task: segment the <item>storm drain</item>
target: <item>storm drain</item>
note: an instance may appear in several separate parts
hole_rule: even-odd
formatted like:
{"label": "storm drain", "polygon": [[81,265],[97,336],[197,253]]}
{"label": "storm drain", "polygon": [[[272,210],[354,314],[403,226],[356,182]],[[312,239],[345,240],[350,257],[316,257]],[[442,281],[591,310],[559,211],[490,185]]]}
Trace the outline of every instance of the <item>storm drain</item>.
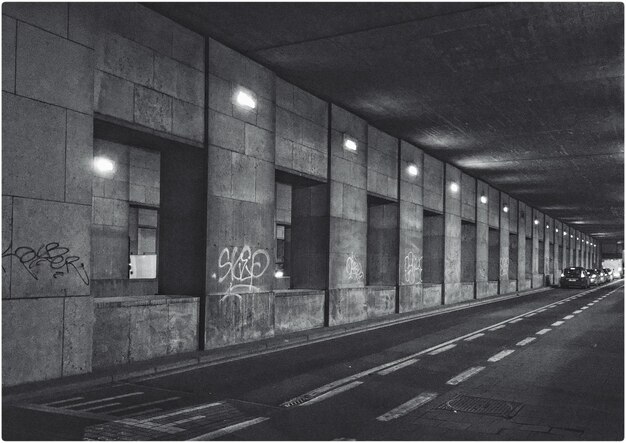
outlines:
{"label": "storm drain", "polygon": [[305,394],[288,401],[281,404],[281,406],[286,408],[299,405],[313,398],[314,396],[310,394]]}
{"label": "storm drain", "polygon": [[458,395],[440,406],[436,409],[440,409],[457,412],[464,412],[485,415],[497,416],[507,418],[513,417],[522,407],[521,403],[500,400],[496,399],[476,397],[462,395]]}

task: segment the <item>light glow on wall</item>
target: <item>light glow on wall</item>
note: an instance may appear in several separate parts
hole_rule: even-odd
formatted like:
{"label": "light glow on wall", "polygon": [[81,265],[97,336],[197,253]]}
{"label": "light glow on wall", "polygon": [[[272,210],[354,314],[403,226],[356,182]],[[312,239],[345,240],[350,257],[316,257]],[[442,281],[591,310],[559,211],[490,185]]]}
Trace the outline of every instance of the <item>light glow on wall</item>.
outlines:
{"label": "light glow on wall", "polygon": [[115,163],[111,160],[105,157],[95,157],[93,162],[95,171],[101,174],[109,174],[114,172],[115,167]]}
{"label": "light glow on wall", "polygon": [[418,169],[416,165],[412,164],[410,164],[407,168],[407,173],[412,176],[417,176],[418,174]]}
{"label": "light glow on wall", "polygon": [[344,139],[343,143],[344,149],[354,152],[356,152],[358,147],[356,141],[352,138],[344,134]]}
{"label": "light glow on wall", "polygon": [[242,107],[250,109],[256,109],[256,101],[254,97],[249,93],[243,90],[239,90],[236,95],[235,99],[237,104]]}

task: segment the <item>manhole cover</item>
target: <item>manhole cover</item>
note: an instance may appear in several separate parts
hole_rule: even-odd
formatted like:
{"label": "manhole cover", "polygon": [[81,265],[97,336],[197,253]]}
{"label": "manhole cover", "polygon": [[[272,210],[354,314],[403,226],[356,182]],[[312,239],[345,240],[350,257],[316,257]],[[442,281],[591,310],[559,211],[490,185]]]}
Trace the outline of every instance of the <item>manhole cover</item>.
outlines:
{"label": "manhole cover", "polygon": [[464,412],[485,415],[489,415],[510,418],[516,414],[523,405],[520,403],[500,400],[487,398],[475,397],[463,395],[457,395],[456,397],[440,405],[437,409],[441,409],[458,412]]}

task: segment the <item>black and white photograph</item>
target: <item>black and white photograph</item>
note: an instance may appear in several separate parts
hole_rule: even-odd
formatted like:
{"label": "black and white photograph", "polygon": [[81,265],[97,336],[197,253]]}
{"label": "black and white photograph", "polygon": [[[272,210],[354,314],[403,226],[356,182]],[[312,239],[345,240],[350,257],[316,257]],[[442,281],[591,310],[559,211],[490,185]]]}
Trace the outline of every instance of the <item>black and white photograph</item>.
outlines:
{"label": "black and white photograph", "polygon": [[14,441],[624,441],[624,2],[451,2],[219,2],[49,2],[2,2],[2,112],[1,439]]}

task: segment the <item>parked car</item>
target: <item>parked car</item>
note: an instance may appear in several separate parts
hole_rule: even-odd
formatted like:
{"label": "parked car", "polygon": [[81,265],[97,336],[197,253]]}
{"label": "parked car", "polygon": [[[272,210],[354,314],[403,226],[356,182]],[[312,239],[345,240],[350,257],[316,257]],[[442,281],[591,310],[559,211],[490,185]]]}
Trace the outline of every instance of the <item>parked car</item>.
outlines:
{"label": "parked car", "polygon": [[613,270],[609,268],[604,268],[603,270],[606,276],[606,281],[609,282],[613,281],[614,277]]}
{"label": "parked car", "polygon": [[563,269],[561,274],[560,283],[560,287],[565,288],[575,287],[584,288],[588,288],[591,284],[587,270],[582,267],[570,267]]}
{"label": "parked car", "polygon": [[604,277],[601,282],[600,280],[600,276],[601,278],[599,271],[596,269],[587,269],[587,273],[589,276],[589,281],[590,285],[599,285],[604,282]]}

